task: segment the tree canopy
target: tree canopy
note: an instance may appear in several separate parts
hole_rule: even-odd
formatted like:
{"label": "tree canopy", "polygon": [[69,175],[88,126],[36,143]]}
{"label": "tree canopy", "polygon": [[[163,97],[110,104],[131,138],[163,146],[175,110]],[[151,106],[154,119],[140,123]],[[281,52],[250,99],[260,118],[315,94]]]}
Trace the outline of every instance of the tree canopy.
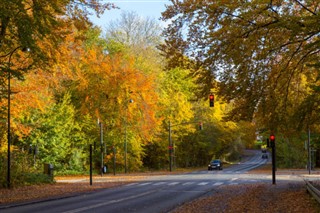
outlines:
{"label": "tree canopy", "polygon": [[180,1],[172,0],[172,5],[167,6],[167,10],[163,14],[163,20],[171,20],[171,23],[165,31],[165,43],[162,48],[169,59],[174,61],[186,55],[198,62],[200,66],[208,71],[206,76],[212,77],[211,83],[219,88],[218,93],[225,100],[232,103],[234,108],[229,114],[229,118],[235,120],[256,120],[269,129],[276,129],[292,123],[298,128],[312,123],[318,123],[314,117],[318,109],[319,49],[319,24],[320,16],[319,12],[320,6],[318,1],[301,1],[297,0],[281,1],[260,0],[252,1],[194,1],[188,0]]}

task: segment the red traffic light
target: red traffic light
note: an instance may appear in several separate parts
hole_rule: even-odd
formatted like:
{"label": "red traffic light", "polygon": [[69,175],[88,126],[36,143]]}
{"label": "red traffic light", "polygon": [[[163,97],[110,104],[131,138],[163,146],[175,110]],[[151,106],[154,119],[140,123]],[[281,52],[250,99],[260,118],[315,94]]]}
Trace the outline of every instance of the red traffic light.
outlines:
{"label": "red traffic light", "polygon": [[270,145],[273,149],[275,146],[275,136],[276,135],[272,134],[270,136]]}
{"label": "red traffic light", "polygon": [[270,135],[270,140],[273,141],[275,140],[275,136],[273,135],[274,134]]}
{"label": "red traffic light", "polygon": [[210,107],[214,107],[214,96],[215,95],[211,94],[209,96],[209,103]]}

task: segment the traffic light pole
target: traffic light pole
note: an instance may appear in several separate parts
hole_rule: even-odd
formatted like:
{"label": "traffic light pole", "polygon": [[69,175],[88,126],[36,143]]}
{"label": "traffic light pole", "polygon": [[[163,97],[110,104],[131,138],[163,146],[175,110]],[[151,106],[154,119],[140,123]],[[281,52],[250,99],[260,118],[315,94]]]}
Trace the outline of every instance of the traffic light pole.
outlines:
{"label": "traffic light pole", "polygon": [[274,149],[276,149],[275,144],[273,144],[272,149],[272,184],[276,184],[276,174],[275,176],[276,168],[276,162],[275,157],[276,159],[276,153],[275,155],[276,150]]}
{"label": "traffic light pole", "polygon": [[276,184],[276,174],[275,176],[276,168],[276,148],[275,137],[272,133],[270,136],[270,145],[272,149],[272,184]]}
{"label": "traffic light pole", "polygon": [[307,146],[308,154],[308,164],[307,168],[308,166],[309,176],[311,173],[312,164],[311,157],[311,153],[310,138],[310,128],[308,128],[308,148]]}

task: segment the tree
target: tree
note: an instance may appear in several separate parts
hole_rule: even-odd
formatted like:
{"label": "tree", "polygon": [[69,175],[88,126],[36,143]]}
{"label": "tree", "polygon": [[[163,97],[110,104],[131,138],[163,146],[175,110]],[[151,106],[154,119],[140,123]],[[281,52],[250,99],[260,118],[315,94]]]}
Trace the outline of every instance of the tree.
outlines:
{"label": "tree", "polygon": [[[196,60],[205,70],[209,70],[208,75],[212,77],[212,83],[216,77],[218,79],[219,95],[225,100],[233,103],[234,108],[229,115],[229,119],[240,120],[253,120],[257,114],[268,115],[266,127],[276,129],[278,124],[287,125],[288,117],[292,117],[298,111],[294,108],[303,103],[307,95],[311,98],[317,91],[308,89],[309,84],[318,85],[317,77],[319,73],[315,67],[319,60],[319,26],[315,23],[319,22],[319,3],[312,1],[300,1],[296,0],[284,1],[230,1],[226,3],[222,1],[172,1],[172,3],[163,14],[163,19],[173,21],[165,31],[166,43],[163,49],[167,57],[176,60],[186,55]],[[312,112],[308,111],[309,115],[304,114],[302,120],[306,121]],[[300,87],[304,78],[308,81],[305,87]],[[313,99],[311,105],[315,106],[317,101]],[[305,95],[303,91],[309,91]]]}
{"label": "tree", "polygon": [[111,21],[106,29],[106,36],[108,41],[112,40],[124,45],[129,46],[134,46],[135,48],[139,47],[142,48],[153,47],[157,46],[160,42],[161,27],[157,21],[149,17],[145,18],[140,17],[136,12],[122,12],[120,19],[113,21]]}
{"label": "tree", "polygon": [[86,134],[91,130],[93,121],[84,116],[82,121],[78,121],[76,118],[76,111],[70,100],[70,95],[66,94],[63,98],[56,103],[49,106],[46,111],[32,110],[30,114],[23,117],[22,123],[32,124],[33,128],[31,132],[26,136],[24,137],[19,146],[27,146],[32,145],[33,147],[37,146],[39,151],[37,158],[39,158],[41,163],[52,163],[55,167],[57,171],[65,170],[84,171],[85,167],[84,167],[88,157],[88,145],[93,143],[94,138]]}
{"label": "tree", "polygon": [[37,1],[26,0],[20,1],[2,1],[0,8],[0,59],[1,70],[4,70],[8,57],[12,55],[17,48],[30,50],[32,54],[28,55],[33,58],[35,62],[47,62],[47,60],[52,58],[57,50],[57,46],[68,32],[66,27],[71,21],[71,17],[74,21],[77,20],[82,19],[86,20],[89,10],[95,10],[97,15],[103,13],[105,9],[110,9],[113,5],[109,3],[105,4],[102,4],[95,0],[73,0],[63,1],[61,0],[48,2],[43,0]]}
{"label": "tree", "polygon": [[[43,71],[48,71],[53,63],[59,51],[58,47],[64,40],[70,32],[68,26],[72,26],[72,23],[88,22],[86,18],[89,12],[95,11],[97,15],[102,14],[104,10],[112,8],[113,4],[102,4],[98,1],[94,0],[89,0],[47,1],[41,0],[37,1],[25,0],[19,1],[16,0],[12,1],[2,1],[0,7],[0,85],[1,89],[0,98],[0,102],[8,95],[7,84],[9,75],[13,79],[23,80],[27,72],[31,70],[41,69]],[[5,117],[4,108],[0,112],[0,117]]]}

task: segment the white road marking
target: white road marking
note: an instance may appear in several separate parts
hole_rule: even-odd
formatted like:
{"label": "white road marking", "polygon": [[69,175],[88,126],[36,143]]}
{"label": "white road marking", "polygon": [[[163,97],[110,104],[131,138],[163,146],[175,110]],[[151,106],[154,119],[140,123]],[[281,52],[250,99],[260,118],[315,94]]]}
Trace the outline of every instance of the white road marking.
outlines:
{"label": "white road marking", "polygon": [[223,182],[217,182],[212,185],[214,186],[218,186],[224,184]]}
{"label": "white road marking", "polygon": [[181,185],[190,185],[194,183],[195,182],[187,182],[183,184]]}
{"label": "white road marking", "polygon": [[154,185],[162,185],[166,183],[167,182],[160,182],[153,184]]}
{"label": "white road marking", "polygon": [[126,186],[131,186],[138,185],[138,183],[132,183],[125,185]]}
{"label": "white road marking", "polygon": [[207,182],[202,182],[200,183],[196,184],[198,185],[207,185],[209,183]]}
{"label": "white road marking", "polygon": [[173,182],[171,183],[167,184],[170,186],[179,184],[181,182]]}
{"label": "white road marking", "polygon": [[144,183],[138,184],[141,186],[150,185],[152,183],[150,182],[146,182],[148,183]]}
{"label": "white road marking", "polygon": [[72,210],[64,212],[62,213],[76,213],[90,210],[96,208],[111,204],[116,203],[117,203],[132,199],[139,197],[140,197],[156,192],[154,191],[150,191],[146,192],[143,193],[139,194],[138,194],[123,198],[109,201],[104,202],[88,206]]}

